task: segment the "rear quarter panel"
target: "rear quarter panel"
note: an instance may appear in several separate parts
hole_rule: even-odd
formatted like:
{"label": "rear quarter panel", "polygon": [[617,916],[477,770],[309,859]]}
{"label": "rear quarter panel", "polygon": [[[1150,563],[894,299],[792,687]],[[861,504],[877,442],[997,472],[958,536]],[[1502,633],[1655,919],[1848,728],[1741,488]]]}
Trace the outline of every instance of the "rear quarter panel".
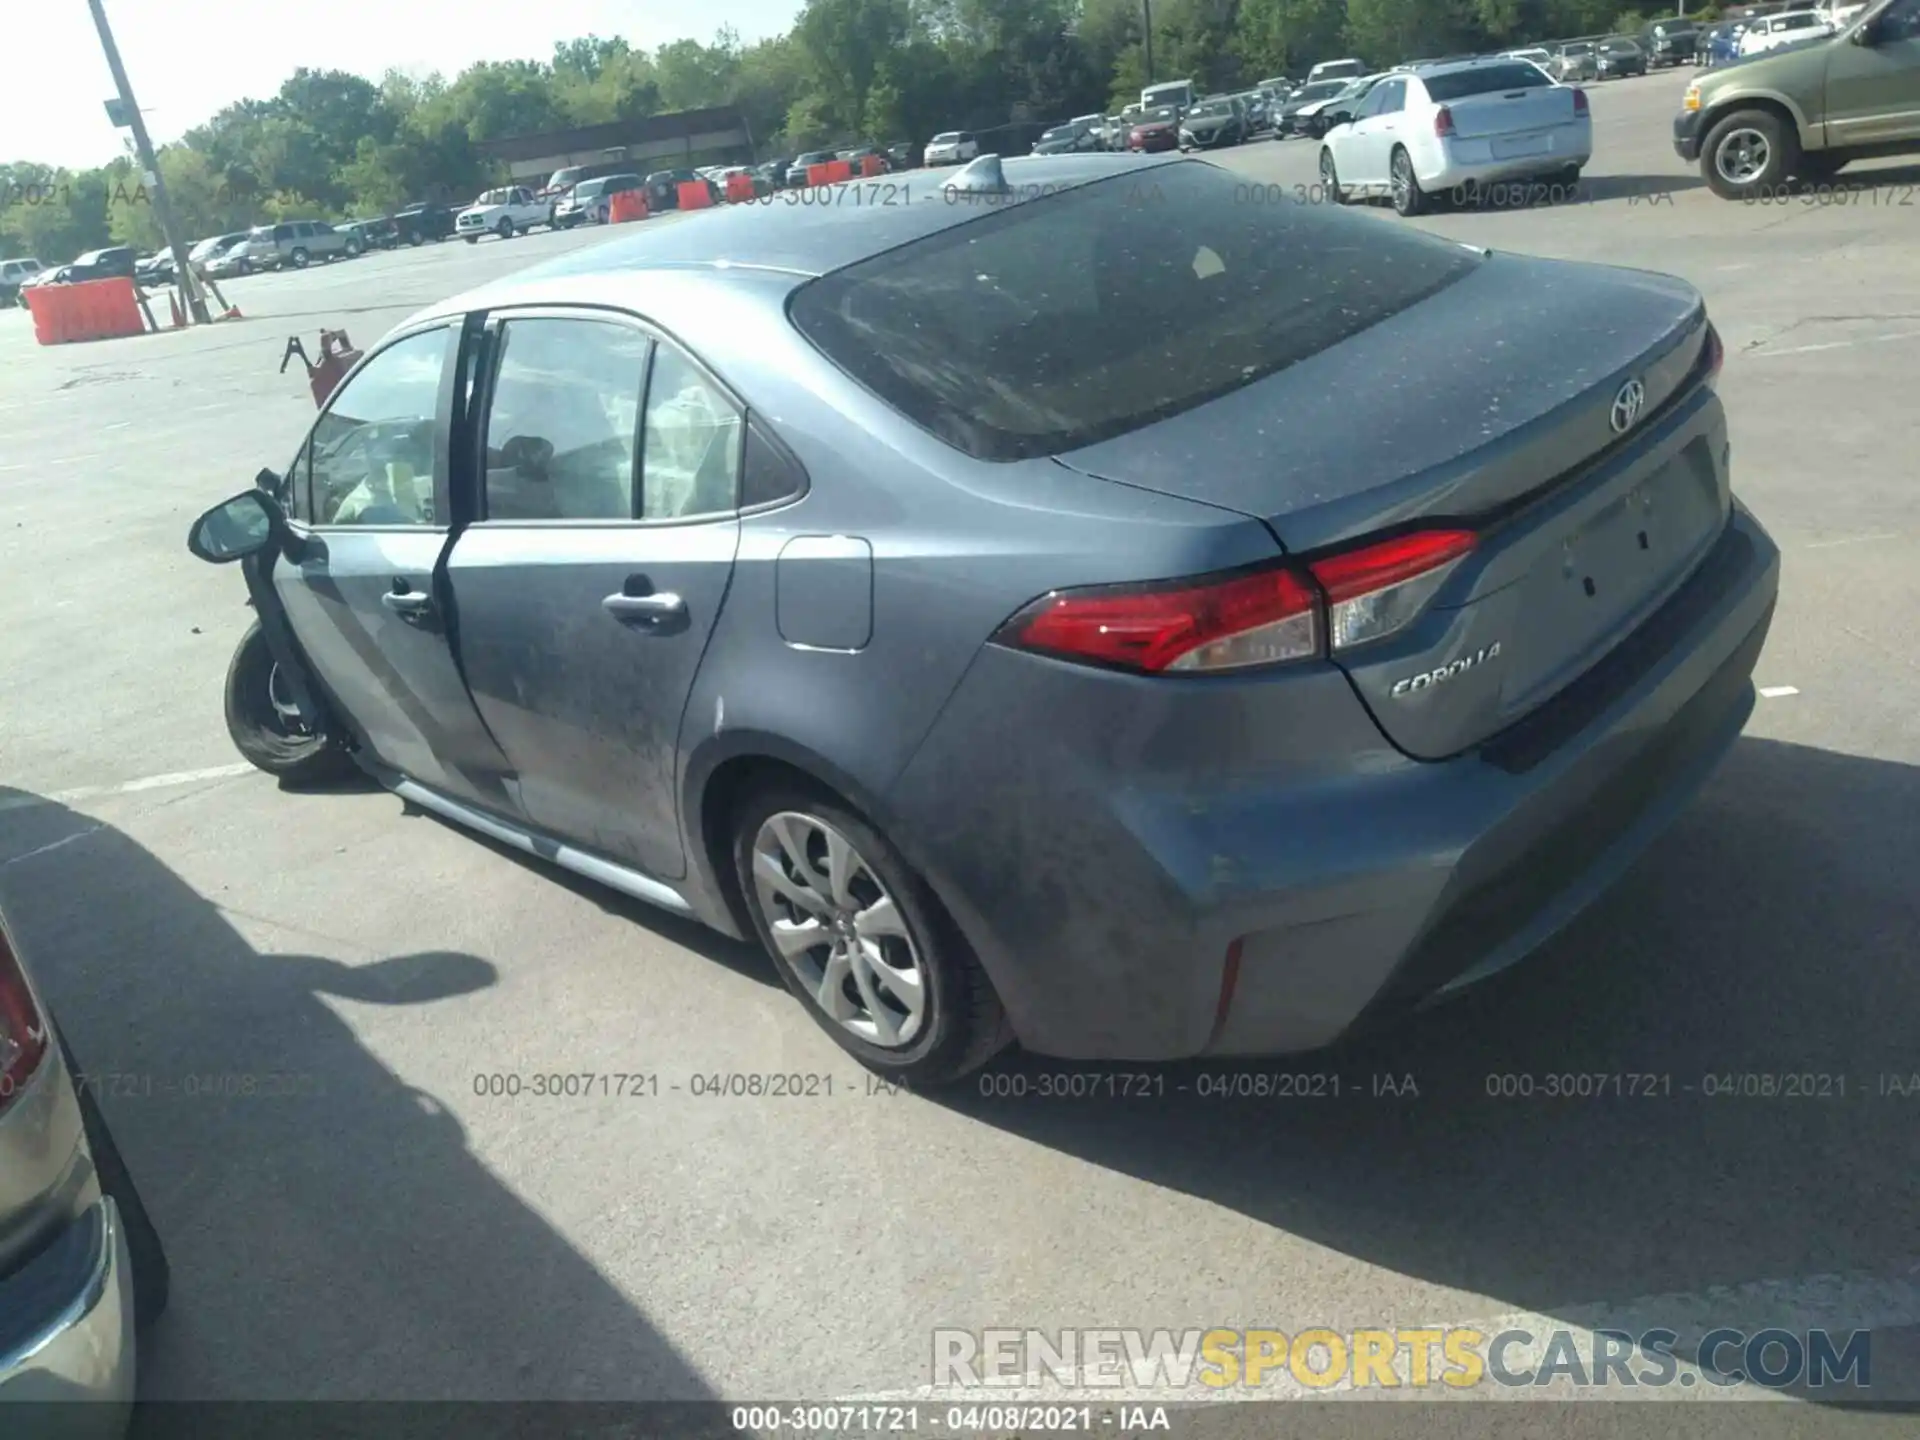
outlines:
{"label": "rear quarter panel", "polygon": [[[848,795],[924,870],[928,836],[896,831],[887,794],[985,642],[1016,610],[1055,587],[1189,575],[1274,558],[1280,550],[1262,523],[1218,507],[1100,480],[1044,459],[998,465],[972,460],[906,421],[827,362],[786,322],[779,300],[792,278],[716,292],[684,319],[683,335],[799,458],[811,481],[802,499],[745,517],[732,587],[688,704],[681,735],[682,807],[691,861],[706,863],[709,841],[701,822],[702,796],[717,767],[738,755],[763,754],[796,764]],[[866,644],[856,650],[811,648],[784,639],[776,619],[781,551],[797,539],[863,539],[871,548],[872,625]],[[982,735],[981,744],[1006,744],[1006,737]]]}

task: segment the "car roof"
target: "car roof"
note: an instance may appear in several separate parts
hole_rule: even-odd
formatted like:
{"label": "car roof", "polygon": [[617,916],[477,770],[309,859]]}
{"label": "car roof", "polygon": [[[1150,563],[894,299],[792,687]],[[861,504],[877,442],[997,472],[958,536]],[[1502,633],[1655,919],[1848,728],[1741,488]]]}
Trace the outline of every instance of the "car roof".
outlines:
{"label": "car roof", "polygon": [[1451,74],[1468,72],[1491,65],[1508,65],[1516,62],[1511,58],[1506,56],[1490,56],[1448,61],[1439,61],[1430,65],[1419,67],[1419,73],[1422,78],[1436,77]]}
{"label": "car roof", "polygon": [[1005,195],[983,196],[977,205],[945,193],[939,176],[959,174],[959,167],[937,167],[898,205],[726,206],[668,224],[644,227],[608,243],[569,253],[534,268],[457,295],[415,313],[405,326],[506,304],[620,303],[619,297],[655,296],[738,286],[749,276],[779,280],[781,290],[988,215],[1034,202],[1038,197],[1117,175],[1143,173],[1170,164],[1201,164],[1178,157],[1104,154],[1005,157],[1001,162],[1009,189]]}

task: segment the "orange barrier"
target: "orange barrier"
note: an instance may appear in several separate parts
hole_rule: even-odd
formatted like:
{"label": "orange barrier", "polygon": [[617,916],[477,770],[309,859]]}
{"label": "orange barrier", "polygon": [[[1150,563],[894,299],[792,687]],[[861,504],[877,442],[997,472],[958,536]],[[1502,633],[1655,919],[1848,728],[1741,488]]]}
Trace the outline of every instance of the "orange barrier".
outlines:
{"label": "orange barrier", "polygon": [[862,158],[860,173],[863,178],[868,178],[885,174],[885,165],[882,157],[875,155],[869,155]]}
{"label": "orange barrier", "polygon": [[816,163],[808,166],[806,173],[808,187],[815,187],[822,186],[830,183],[829,170],[829,163]]}
{"label": "orange barrier", "polygon": [[640,190],[617,191],[609,200],[608,223],[615,224],[647,219],[648,211],[645,192]]}
{"label": "orange barrier", "polygon": [[121,277],[73,284],[33,286],[24,290],[34,322],[36,340],[41,346],[141,334],[146,330],[133,280]]}
{"label": "orange barrier", "polygon": [[838,183],[847,181],[852,178],[852,170],[851,161],[837,159],[825,164],[824,168],[827,172],[827,183]]}
{"label": "orange barrier", "polygon": [[713,204],[712,194],[704,180],[680,182],[678,186],[678,204],[680,209],[684,211],[707,207]]}
{"label": "orange barrier", "polygon": [[728,203],[750,202],[757,197],[752,174],[735,174],[727,177],[725,198]]}

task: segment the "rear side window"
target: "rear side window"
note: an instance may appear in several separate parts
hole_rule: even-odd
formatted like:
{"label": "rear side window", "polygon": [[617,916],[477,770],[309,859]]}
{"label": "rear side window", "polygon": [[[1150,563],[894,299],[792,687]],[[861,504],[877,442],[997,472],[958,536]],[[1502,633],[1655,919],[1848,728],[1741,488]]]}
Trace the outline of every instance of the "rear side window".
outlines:
{"label": "rear side window", "polygon": [[656,352],[647,388],[642,481],[642,516],[650,520],[682,519],[731,511],[738,506],[742,417],[731,401],[688,360],[664,344]]}
{"label": "rear side window", "polygon": [[1445,102],[1476,95],[1550,86],[1554,82],[1535,66],[1524,62],[1512,62],[1422,77],[1429,97],[1436,102]]}
{"label": "rear side window", "polygon": [[987,460],[1012,460],[1070,450],[1133,430],[1235,390],[1339,343],[1461,278],[1480,262],[1479,253],[1416,230],[1301,200],[1251,206],[1231,173],[1201,162],[1185,162],[1100,181],[1063,194],[1009,206],[982,205],[983,216],[812,281],[791,302],[792,323],[828,358],[907,417],[967,454]]}

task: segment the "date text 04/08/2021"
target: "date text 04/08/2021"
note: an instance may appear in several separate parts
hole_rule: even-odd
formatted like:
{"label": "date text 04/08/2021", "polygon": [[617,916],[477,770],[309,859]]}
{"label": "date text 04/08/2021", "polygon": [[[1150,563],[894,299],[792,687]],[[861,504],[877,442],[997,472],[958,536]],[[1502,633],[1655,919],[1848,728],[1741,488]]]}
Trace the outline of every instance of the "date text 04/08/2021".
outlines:
{"label": "date text 04/08/2021", "polygon": [[905,1087],[878,1076],[862,1073],[856,1079],[827,1072],[695,1072],[680,1079],[669,1079],[656,1072],[550,1071],[480,1071],[472,1077],[472,1093],[484,1098],[539,1099],[655,1099],[676,1093],[697,1098],[798,1099],[898,1095]]}
{"label": "date text 04/08/2021", "polygon": [[941,1437],[1067,1433],[1166,1431],[1172,1428],[1165,1406],[1133,1404],[1096,1408],[1090,1405],[977,1402],[943,1405],[921,1402],[887,1403],[858,1402],[845,1404],[743,1405],[731,1407],[729,1421],[735,1432],[758,1435],[869,1436],[896,1434],[916,1434]]}

